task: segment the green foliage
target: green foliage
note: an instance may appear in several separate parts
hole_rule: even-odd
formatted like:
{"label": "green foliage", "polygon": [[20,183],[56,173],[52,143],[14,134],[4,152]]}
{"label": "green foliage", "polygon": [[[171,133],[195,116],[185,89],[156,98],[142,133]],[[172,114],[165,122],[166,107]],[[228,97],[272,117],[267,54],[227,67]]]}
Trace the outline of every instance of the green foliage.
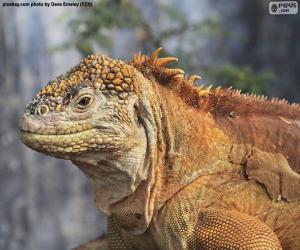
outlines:
{"label": "green foliage", "polygon": [[242,92],[249,92],[259,94],[265,94],[269,83],[273,80],[274,76],[271,72],[265,72],[259,73],[253,72],[250,66],[238,67],[231,64],[225,64],[222,68],[208,70],[208,74],[213,80],[215,82],[219,85],[228,86],[242,90]]}
{"label": "green foliage", "polygon": [[[127,0],[94,0],[92,8],[81,9],[80,15],[72,18],[68,23],[71,31],[72,37],[70,41],[59,48],[64,49],[75,47],[84,56],[93,52],[93,48],[96,46],[107,49],[111,49],[113,42],[111,38],[111,31],[115,29],[129,29],[133,30],[138,29],[137,35],[141,37],[137,39],[144,40],[153,49],[167,42],[175,37],[180,40],[188,33],[189,39],[189,43],[193,43],[199,37],[203,35],[208,36],[209,34],[220,33],[220,26],[218,21],[213,18],[209,18],[203,21],[194,23],[190,23],[187,17],[183,14],[181,10],[173,6],[164,4],[159,6],[159,10],[162,15],[170,20],[169,26],[164,29],[158,28],[154,30],[150,23],[146,20],[141,11],[133,1]],[[71,18],[68,15],[64,18]]]}
{"label": "green foliage", "polygon": [[109,31],[115,29],[121,29],[137,27],[139,25],[140,13],[134,4],[127,0],[99,0],[97,1],[93,1],[93,8],[88,8],[81,12],[81,15],[74,18],[69,21],[69,25],[72,35],[71,41],[62,46],[66,47],[76,47],[80,51],[83,56],[93,53],[93,44],[103,48],[110,49],[112,45],[112,41],[110,37]]}

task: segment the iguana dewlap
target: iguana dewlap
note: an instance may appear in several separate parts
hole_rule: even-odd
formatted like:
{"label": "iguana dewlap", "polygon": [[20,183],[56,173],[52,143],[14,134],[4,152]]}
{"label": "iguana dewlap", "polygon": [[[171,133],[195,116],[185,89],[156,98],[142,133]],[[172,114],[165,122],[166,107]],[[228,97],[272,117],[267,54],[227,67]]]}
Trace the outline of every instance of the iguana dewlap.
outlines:
{"label": "iguana dewlap", "polygon": [[268,100],[264,97],[243,94],[235,90],[218,88],[214,89],[192,86],[197,76],[186,77],[181,69],[166,68],[167,63],[178,60],[172,57],[158,58],[159,48],[149,57],[137,53],[128,63],[101,55],[91,55],[69,71],[49,82],[27,106],[20,122],[21,138],[26,145],[35,150],[54,157],[70,160],[86,174],[95,194],[96,206],[108,215],[108,231],[106,235],[83,246],[79,249],[287,249],[300,250],[300,107],[296,104],[289,104],[283,100]]}

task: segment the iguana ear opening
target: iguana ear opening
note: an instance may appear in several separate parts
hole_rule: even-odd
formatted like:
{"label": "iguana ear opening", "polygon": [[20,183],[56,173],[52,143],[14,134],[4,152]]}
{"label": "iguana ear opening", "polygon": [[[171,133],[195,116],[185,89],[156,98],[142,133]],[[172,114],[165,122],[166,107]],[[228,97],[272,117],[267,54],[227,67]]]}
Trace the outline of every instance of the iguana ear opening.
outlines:
{"label": "iguana ear opening", "polygon": [[139,127],[143,126],[143,123],[139,109],[138,104],[134,104],[134,118],[137,125]]}

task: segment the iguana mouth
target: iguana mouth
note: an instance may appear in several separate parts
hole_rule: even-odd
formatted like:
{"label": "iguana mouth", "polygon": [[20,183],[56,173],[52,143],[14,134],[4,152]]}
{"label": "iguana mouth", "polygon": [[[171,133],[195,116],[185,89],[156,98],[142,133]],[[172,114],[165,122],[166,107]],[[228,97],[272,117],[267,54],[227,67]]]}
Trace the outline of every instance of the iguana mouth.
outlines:
{"label": "iguana mouth", "polygon": [[97,130],[94,128],[90,129],[88,129],[80,132],[68,133],[63,134],[57,133],[53,134],[49,133],[37,133],[28,131],[20,130],[21,135],[32,136],[42,137],[49,138],[59,137],[61,138],[66,137],[71,135],[75,136],[79,136],[85,134],[85,132],[87,132],[93,130]]}
{"label": "iguana mouth", "polygon": [[88,131],[93,129],[95,128],[84,129],[82,130],[80,126],[76,126],[76,127],[63,130],[57,130],[49,128],[49,129],[33,131],[28,129],[29,130],[23,129],[21,127],[20,131],[21,133],[25,133],[35,135],[53,136],[61,136],[75,134],[80,134],[83,132]]}
{"label": "iguana mouth", "polygon": [[107,137],[105,141],[99,134],[97,136],[97,129],[94,128],[79,132],[68,134],[51,135],[45,134],[40,134],[28,132],[21,131],[20,137],[24,144],[35,150],[40,151],[47,153],[47,152],[52,153],[71,153],[82,152],[92,150],[103,147],[103,143],[110,143]]}

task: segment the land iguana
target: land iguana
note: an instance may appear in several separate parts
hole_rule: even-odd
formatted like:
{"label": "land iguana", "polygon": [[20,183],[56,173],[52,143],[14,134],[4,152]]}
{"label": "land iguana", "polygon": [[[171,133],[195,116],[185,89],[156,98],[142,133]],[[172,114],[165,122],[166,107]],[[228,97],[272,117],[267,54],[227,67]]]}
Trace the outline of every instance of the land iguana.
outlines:
{"label": "land iguana", "polygon": [[283,100],[266,98],[226,88],[197,87],[192,85],[198,76],[186,76],[183,70],[167,67],[168,63],[178,60],[173,57],[158,58],[160,47],[148,57],[138,52],[131,61],[125,62],[102,55],[90,55],[68,72],[50,81],[26,107],[20,122],[21,140],[29,147],[44,154],[71,161],[83,171],[90,181],[95,197],[96,206],[108,216],[107,234],[77,249],[293,249],[300,249],[300,106]]}

